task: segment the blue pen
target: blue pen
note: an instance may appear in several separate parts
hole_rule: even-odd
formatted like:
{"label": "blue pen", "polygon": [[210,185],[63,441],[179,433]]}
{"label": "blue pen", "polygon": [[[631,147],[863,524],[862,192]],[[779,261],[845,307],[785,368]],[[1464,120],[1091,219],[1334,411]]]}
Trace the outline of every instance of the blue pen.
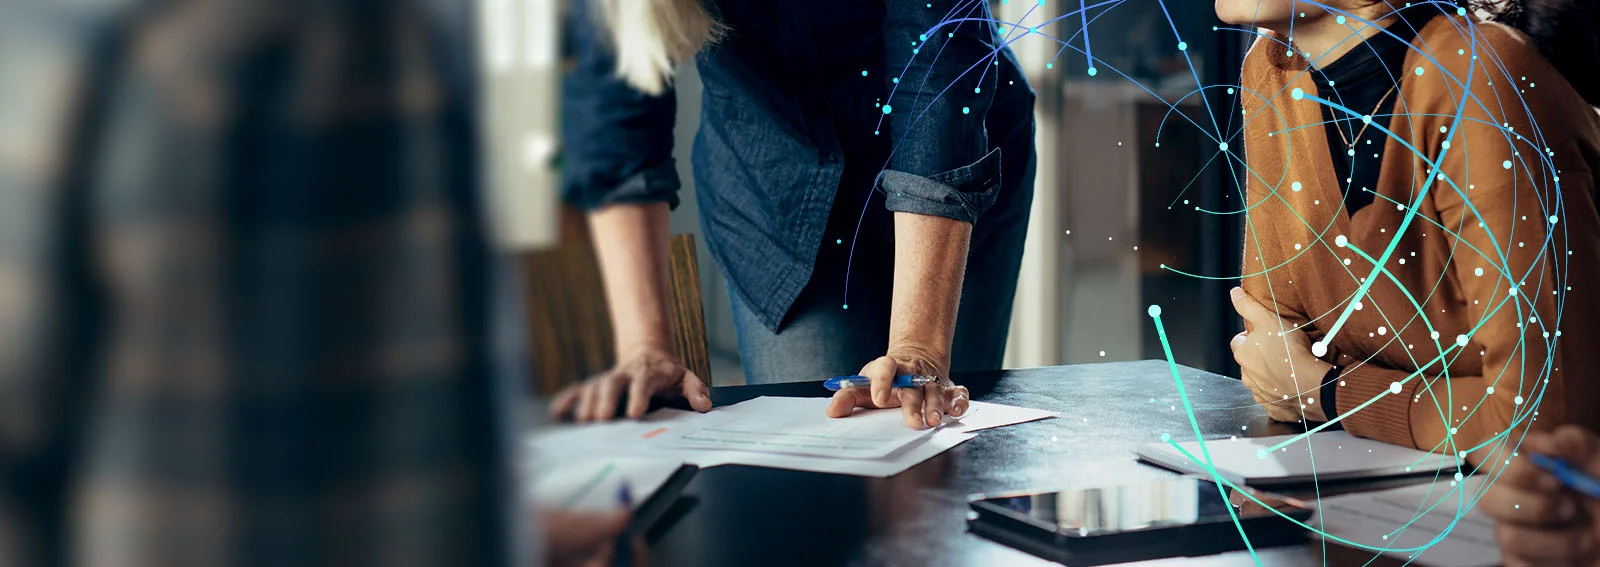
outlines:
{"label": "blue pen", "polygon": [[[824,387],[830,390],[836,391],[847,388],[861,388],[870,387],[872,381],[865,376],[857,375],[833,377],[824,382]],[[893,388],[909,388],[920,387],[938,380],[931,376],[897,375],[893,383]]]}
{"label": "blue pen", "polygon": [[[634,563],[631,532],[630,528],[625,528],[615,541],[614,558],[613,565],[617,567],[633,567]],[[631,515],[632,511],[631,491],[627,482],[623,482],[619,487],[618,496],[619,505]]]}
{"label": "blue pen", "polygon": [[1572,467],[1563,460],[1545,455],[1535,453],[1529,455],[1529,459],[1537,466],[1553,475],[1561,484],[1590,498],[1600,499],[1600,481],[1595,478]]}

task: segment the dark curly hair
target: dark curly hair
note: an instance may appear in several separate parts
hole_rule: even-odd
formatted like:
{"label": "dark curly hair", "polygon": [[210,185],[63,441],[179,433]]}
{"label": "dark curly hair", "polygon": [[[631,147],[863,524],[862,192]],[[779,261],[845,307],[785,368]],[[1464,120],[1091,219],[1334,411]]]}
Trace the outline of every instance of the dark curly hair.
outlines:
{"label": "dark curly hair", "polygon": [[1463,3],[1470,10],[1483,9],[1494,15],[1494,20],[1511,26],[1528,35],[1541,52],[1567,80],[1590,104],[1600,106],[1600,0],[1512,0],[1483,2],[1475,0]]}

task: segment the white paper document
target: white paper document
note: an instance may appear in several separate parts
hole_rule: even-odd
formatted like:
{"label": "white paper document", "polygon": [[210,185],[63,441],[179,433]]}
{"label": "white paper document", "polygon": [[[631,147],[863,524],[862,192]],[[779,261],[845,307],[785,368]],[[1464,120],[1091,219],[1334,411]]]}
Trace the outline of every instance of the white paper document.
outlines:
{"label": "white paper document", "polygon": [[943,429],[970,433],[1006,426],[1046,419],[1060,417],[1060,412],[974,401],[970,403],[968,410],[963,416],[953,421],[948,420]]}
{"label": "white paper document", "polygon": [[1337,538],[1376,549],[1368,550],[1420,565],[1444,567],[1485,567],[1500,564],[1500,554],[1494,535],[1492,521],[1471,506],[1477,499],[1482,485],[1481,477],[1466,478],[1457,486],[1445,476],[1437,482],[1398,489],[1346,495],[1322,499],[1319,513],[1307,524]]}
{"label": "white paper document", "polygon": [[[1059,416],[1057,412],[975,402],[960,421],[950,420],[940,429],[916,431],[905,427],[899,409],[860,411],[846,419],[826,418],[827,398],[758,398],[703,414],[669,409],[658,410],[638,421],[620,421],[601,424],[556,426],[533,433],[528,440],[534,459],[560,463],[586,456],[622,456],[675,460],[707,468],[724,465],[743,465],[872,477],[890,477],[977,436],[975,431]],[[859,442],[863,438],[875,441],[876,445],[858,443],[852,457],[836,451],[819,454],[793,451],[782,445],[763,447],[746,443],[774,430],[775,424],[842,438]],[[695,433],[709,426],[715,429],[703,438]],[[743,420],[733,427],[726,423],[731,419]]]}
{"label": "white paper document", "polygon": [[914,442],[888,457],[873,459],[845,458],[829,458],[806,455],[742,451],[712,450],[699,450],[686,453],[692,463],[704,468],[726,465],[753,466],[822,473],[884,478],[894,476],[971,439],[976,438],[977,434],[952,431],[938,431]]}
{"label": "white paper document", "polygon": [[534,460],[549,459],[569,459],[576,456],[597,455],[618,455],[631,454],[643,449],[647,440],[679,428],[694,427],[705,416],[696,412],[666,408],[655,411],[638,420],[618,420],[604,423],[582,424],[560,424],[541,428],[528,437]]}
{"label": "white paper document", "polygon": [[534,501],[543,507],[566,510],[605,511],[620,508],[620,487],[627,485],[633,506],[644,502],[670,478],[685,463],[681,460],[657,458],[621,457],[612,458],[576,457],[571,459],[543,459],[535,461],[527,474]]}
{"label": "white paper document", "polygon": [[907,427],[899,410],[858,411],[847,418],[829,418],[823,413],[831,400],[824,398],[761,397],[712,411],[693,427],[679,428],[652,440],[652,444],[682,448],[720,449],[771,452],[839,458],[882,458],[933,432],[928,429],[918,430]]}
{"label": "white paper document", "polygon": [[[1207,440],[1204,446],[1219,474],[1235,484],[1255,487],[1355,479],[1366,479],[1438,472],[1453,474],[1463,462],[1457,456],[1430,453],[1352,436],[1342,431],[1313,433],[1283,447],[1277,447],[1295,435]],[[1138,447],[1138,458],[1162,467],[1182,472],[1205,473],[1205,468],[1165,442],[1155,442]],[[1199,442],[1189,441],[1178,444],[1196,459],[1204,460]]]}

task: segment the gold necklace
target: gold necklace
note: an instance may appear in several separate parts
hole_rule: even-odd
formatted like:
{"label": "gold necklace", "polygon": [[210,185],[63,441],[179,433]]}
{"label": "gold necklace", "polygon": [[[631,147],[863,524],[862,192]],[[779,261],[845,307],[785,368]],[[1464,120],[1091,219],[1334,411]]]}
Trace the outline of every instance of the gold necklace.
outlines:
{"label": "gold necklace", "polygon": [[[1371,124],[1370,117],[1378,111],[1389,96],[1393,94],[1398,86],[1397,82],[1380,99],[1373,109],[1368,115],[1369,119],[1364,121],[1362,129],[1356,133],[1354,138],[1357,142]],[[1348,149],[1353,149],[1354,143],[1348,138],[1346,138],[1343,129],[1336,127],[1336,132],[1340,135],[1342,143],[1343,141]]]}

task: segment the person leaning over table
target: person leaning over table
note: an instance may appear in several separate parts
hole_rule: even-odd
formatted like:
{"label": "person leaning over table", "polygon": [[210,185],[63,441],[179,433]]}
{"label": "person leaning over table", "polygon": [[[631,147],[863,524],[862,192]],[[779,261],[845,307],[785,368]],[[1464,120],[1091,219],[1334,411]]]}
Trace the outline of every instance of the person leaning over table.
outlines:
{"label": "person leaning over table", "polygon": [[[1032,92],[992,26],[984,20],[939,24],[946,18],[989,18],[986,3],[970,1],[815,2],[658,0],[640,3],[576,1],[574,19],[577,64],[564,83],[566,166],[562,185],[567,200],[587,212],[616,331],[617,367],[560,393],[552,402],[553,414],[583,421],[609,419],[627,392],[626,416],[642,416],[651,396],[685,397],[700,412],[710,408],[707,386],[670,353],[666,295],[668,212],[678,201],[679,182],[672,160],[675,99],[669,85],[673,64],[697,53],[705,100],[692,158],[705,242],[728,281],[744,369],[749,383],[818,380],[860,368],[873,388],[843,390],[826,411],[833,417],[848,416],[855,407],[902,407],[907,426],[927,427],[966,410],[967,391],[948,380],[952,371],[1000,367],[1032,194]],[[898,374],[931,375],[940,379],[924,388],[892,390],[889,382]]]}
{"label": "person leaning over table", "polygon": [[1530,432],[1518,448],[1520,455],[1512,458],[1502,474],[1494,478],[1478,504],[1478,508],[1495,521],[1497,540],[1505,567],[1544,566],[1600,566],[1600,555],[1596,549],[1596,542],[1600,537],[1600,501],[1583,496],[1564,486],[1552,475],[1534,465],[1525,455],[1535,453],[1561,459],[1576,470],[1592,476],[1600,476],[1600,438],[1590,431],[1568,424],[1549,432]]}
{"label": "person leaning over table", "polygon": [[[1216,8],[1223,21],[1266,28],[1247,56],[1242,73],[1246,162],[1251,170],[1242,285],[1230,297],[1248,327],[1230,342],[1245,383],[1276,420],[1340,421],[1351,434],[1424,450],[1467,451],[1475,463],[1491,452],[1471,450],[1514,426],[1535,423],[1550,426],[1567,422],[1600,426],[1600,383],[1593,378],[1600,351],[1592,346],[1600,335],[1600,232],[1593,195],[1600,164],[1600,121],[1588,102],[1600,97],[1589,72],[1573,76],[1586,89],[1579,93],[1538,50],[1573,35],[1541,35],[1539,45],[1511,26],[1468,19],[1454,5],[1333,0],[1326,9],[1291,7],[1289,0],[1218,0]],[[1515,2],[1523,20],[1565,6],[1560,2]],[[1295,92],[1337,102],[1372,120],[1353,118]],[[1373,263],[1397,239],[1377,281],[1367,282]],[[1562,55],[1576,73],[1595,59]],[[1562,30],[1591,38],[1592,25]],[[1502,271],[1518,279],[1512,289]],[[1558,186],[1560,207],[1550,204]]]}

